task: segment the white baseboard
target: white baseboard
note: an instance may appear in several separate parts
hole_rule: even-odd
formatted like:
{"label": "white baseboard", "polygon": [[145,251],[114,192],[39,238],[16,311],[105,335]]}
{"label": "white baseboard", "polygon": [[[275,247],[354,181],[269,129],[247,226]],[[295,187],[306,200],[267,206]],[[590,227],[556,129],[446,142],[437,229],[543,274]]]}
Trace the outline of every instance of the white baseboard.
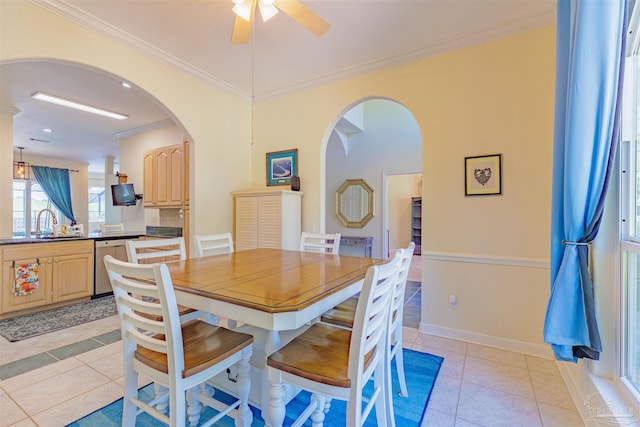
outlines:
{"label": "white baseboard", "polygon": [[487,346],[521,353],[546,359],[553,360],[553,353],[549,346],[545,344],[536,344],[519,341],[462,330],[433,325],[421,322],[419,328],[420,332],[446,338],[465,341]]}

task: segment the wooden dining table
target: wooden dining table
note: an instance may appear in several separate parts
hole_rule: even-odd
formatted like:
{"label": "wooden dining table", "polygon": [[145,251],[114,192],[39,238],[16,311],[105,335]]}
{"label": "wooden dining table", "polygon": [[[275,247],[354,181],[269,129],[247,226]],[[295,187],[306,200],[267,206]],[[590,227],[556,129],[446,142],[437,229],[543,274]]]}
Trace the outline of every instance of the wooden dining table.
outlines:
{"label": "wooden dining table", "polygon": [[[199,310],[239,322],[239,328],[254,335],[251,377],[252,382],[250,403],[261,409],[269,406],[269,384],[265,369],[267,356],[303,331],[324,312],[360,291],[367,270],[370,266],[386,262],[385,260],[318,253],[273,249],[256,249],[167,263],[173,282],[178,303]],[[216,386],[227,392],[234,390],[232,373],[224,373],[216,379]],[[287,401],[294,397],[297,390],[287,389]]]}

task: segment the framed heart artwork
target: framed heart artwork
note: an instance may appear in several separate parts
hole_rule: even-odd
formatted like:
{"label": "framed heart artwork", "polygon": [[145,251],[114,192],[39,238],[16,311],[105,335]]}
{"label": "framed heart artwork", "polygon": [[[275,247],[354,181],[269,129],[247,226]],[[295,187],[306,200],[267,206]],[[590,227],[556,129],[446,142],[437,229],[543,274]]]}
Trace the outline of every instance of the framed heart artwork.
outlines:
{"label": "framed heart artwork", "polygon": [[498,195],[502,193],[501,188],[501,154],[494,154],[481,156],[465,157],[465,196],[486,195]]}

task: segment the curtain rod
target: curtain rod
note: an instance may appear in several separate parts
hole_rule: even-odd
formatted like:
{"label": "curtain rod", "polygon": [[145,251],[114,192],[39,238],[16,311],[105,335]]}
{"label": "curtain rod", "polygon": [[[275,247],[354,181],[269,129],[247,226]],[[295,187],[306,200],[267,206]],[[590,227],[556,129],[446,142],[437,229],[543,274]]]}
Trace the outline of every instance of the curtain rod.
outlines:
{"label": "curtain rod", "polygon": [[[79,173],[80,171],[76,169],[68,169],[69,171],[70,172],[77,172]],[[29,165],[30,169],[31,168],[35,166],[40,166],[38,165]],[[59,168],[62,169],[67,169],[67,168]]]}

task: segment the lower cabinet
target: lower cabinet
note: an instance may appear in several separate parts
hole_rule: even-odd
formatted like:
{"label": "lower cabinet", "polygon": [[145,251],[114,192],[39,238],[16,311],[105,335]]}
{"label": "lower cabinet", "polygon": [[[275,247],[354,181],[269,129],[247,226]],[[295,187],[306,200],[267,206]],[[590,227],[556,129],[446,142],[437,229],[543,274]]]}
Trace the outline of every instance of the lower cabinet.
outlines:
{"label": "lower cabinet", "polygon": [[[93,277],[94,259],[93,240],[81,240],[83,241],[22,244],[0,246],[0,250],[2,261],[2,292],[0,296],[0,305],[1,313],[30,309],[91,296],[93,292]],[[37,268],[38,287],[27,294],[19,295],[15,292],[16,278],[16,266],[29,265]]]}
{"label": "lower cabinet", "polygon": [[[12,261],[3,261],[2,268],[2,300],[1,307],[2,313],[28,309],[50,304],[52,303],[51,278],[51,257],[45,257],[39,258],[35,257],[12,257]],[[38,264],[38,287],[30,293],[26,295],[18,295],[14,292],[15,278],[16,273],[15,271],[16,265],[24,265],[27,264]]]}
{"label": "lower cabinet", "polygon": [[[53,256],[52,278],[53,302],[65,301],[80,298],[92,294],[93,286],[93,268],[94,264],[93,253],[81,253],[73,255]],[[87,286],[88,284],[92,284],[88,290]]]}

